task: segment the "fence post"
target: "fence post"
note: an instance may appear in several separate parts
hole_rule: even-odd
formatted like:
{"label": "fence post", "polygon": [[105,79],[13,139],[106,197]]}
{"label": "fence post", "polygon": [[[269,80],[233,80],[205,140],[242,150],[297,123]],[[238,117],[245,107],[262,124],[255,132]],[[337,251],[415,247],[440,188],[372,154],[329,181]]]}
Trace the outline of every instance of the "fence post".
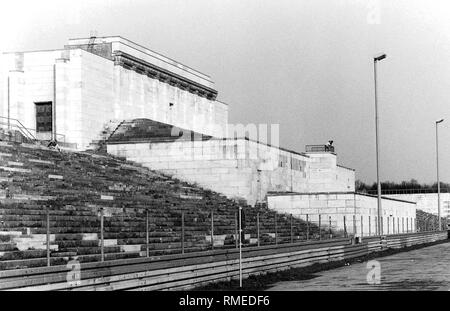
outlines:
{"label": "fence post", "polygon": [[389,220],[389,217],[387,217],[387,232],[388,236],[390,232]]}
{"label": "fence post", "polygon": [[242,208],[240,205],[239,210],[239,276],[240,286],[242,289],[242,235],[241,216]]}
{"label": "fence post", "polygon": [[310,215],[306,214],[306,224],[307,228],[306,235],[306,239],[308,242],[309,238],[309,216]]}
{"label": "fence post", "polygon": [[47,205],[46,216],[46,248],[47,262],[47,266],[49,266],[51,265],[50,258],[50,217],[49,208]]}
{"label": "fence post", "polygon": [[101,260],[103,263],[104,259],[104,210],[102,206],[100,209],[100,222],[101,246]]}
{"label": "fence post", "polygon": [[369,214],[368,218],[369,222],[368,220],[368,233],[370,237],[371,235],[371,217]]}
{"label": "fence post", "polygon": [[346,217],[344,214],[343,219],[344,223],[343,221],[344,229],[344,237],[346,238],[348,236],[347,232],[346,221]]}
{"label": "fence post", "polygon": [[380,230],[380,235],[383,235],[384,233],[384,227],[383,216],[381,216],[380,219],[381,219],[380,224],[381,226],[379,230]]}
{"label": "fence post", "polygon": [[147,207],[146,212],[146,257],[149,257],[149,212]]}
{"label": "fence post", "polygon": [[353,235],[356,236],[357,232],[356,233],[357,228],[356,223],[356,215],[353,215]]}
{"label": "fence post", "polygon": [[329,216],[329,238],[332,239],[332,223],[331,216]]}
{"label": "fence post", "polygon": [[276,213],[274,218],[275,224],[275,245],[279,244],[278,243],[278,233],[276,232],[278,232],[277,228],[278,230],[277,225],[277,215]]}
{"label": "fence post", "polygon": [[182,228],[181,235],[181,240],[182,254],[186,253],[185,252],[184,239],[185,241],[185,217],[184,210],[181,215],[181,222]]}
{"label": "fence post", "polygon": [[238,213],[235,213],[235,248],[237,249],[239,247],[238,244],[238,237],[239,239],[238,230]]}
{"label": "fence post", "polygon": [[212,209],[211,212],[211,249],[214,249],[214,214]]}
{"label": "fence post", "polygon": [[290,215],[290,229],[291,243],[293,243],[293,217],[291,213]]}
{"label": "fence post", "polygon": [[406,223],[407,233],[409,233],[409,219],[410,218],[406,217]]}
{"label": "fence post", "polygon": [[259,248],[260,244],[260,227],[259,212],[257,214],[257,245]]}
{"label": "fence post", "polygon": [[321,216],[319,213],[319,240],[321,240]]}
{"label": "fence post", "polygon": [[363,217],[361,214],[361,237],[363,237]]}

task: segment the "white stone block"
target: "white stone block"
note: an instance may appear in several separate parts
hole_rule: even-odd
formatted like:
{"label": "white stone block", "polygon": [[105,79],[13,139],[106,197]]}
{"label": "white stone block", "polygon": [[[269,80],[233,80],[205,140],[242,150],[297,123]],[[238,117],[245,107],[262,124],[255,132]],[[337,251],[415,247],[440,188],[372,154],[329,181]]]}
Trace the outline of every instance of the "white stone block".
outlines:
{"label": "white stone block", "polygon": [[101,195],[100,199],[103,200],[114,200],[114,197],[110,195]]}
{"label": "white stone block", "polygon": [[96,233],[83,233],[82,236],[82,240],[89,241],[98,240],[98,234]]}
{"label": "white stone block", "polygon": [[[104,239],[103,242],[105,247],[112,246],[116,246],[117,244],[117,239]],[[101,240],[99,240],[98,243],[99,246],[101,246]]]}

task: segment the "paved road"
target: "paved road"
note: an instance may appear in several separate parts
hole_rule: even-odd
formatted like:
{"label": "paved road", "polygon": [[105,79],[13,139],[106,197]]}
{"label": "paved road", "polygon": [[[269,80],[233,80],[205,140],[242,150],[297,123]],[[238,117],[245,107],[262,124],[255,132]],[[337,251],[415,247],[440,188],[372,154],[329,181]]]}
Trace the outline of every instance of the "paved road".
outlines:
{"label": "paved road", "polygon": [[[279,282],[268,290],[280,290],[299,291],[310,290],[315,291],[320,290],[324,291],[347,290],[355,291],[362,290],[450,290],[450,243],[445,243],[407,252],[400,253],[393,255],[376,259],[380,264],[380,274],[376,273],[378,269],[373,266],[367,268],[367,262],[359,263],[313,274],[311,279],[298,281]],[[368,283],[367,278],[368,272],[371,277],[368,277],[372,284]],[[374,284],[378,279],[380,284]],[[378,274],[380,278],[376,279]]]}

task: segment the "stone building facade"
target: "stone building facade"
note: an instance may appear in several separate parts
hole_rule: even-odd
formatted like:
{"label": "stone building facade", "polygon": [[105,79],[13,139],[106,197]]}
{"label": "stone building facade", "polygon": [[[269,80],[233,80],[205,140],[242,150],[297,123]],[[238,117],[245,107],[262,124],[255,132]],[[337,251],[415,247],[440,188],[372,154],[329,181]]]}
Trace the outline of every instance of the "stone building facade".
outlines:
{"label": "stone building facade", "polygon": [[58,140],[76,144],[76,148],[82,150],[87,148],[92,141],[98,138],[101,131],[108,122],[115,124],[125,119],[136,118],[147,118],[211,135],[220,136],[221,132],[217,127],[225,127],[228,119],[228,106],[216,100],[217,92],[210,77],[206,75],[126,39],[117,36],[98,38],[71,39],[63,49],[55,50],[4,53],[0,55],[0,117],[16,119],[38,138],[47,139],[55,136]]}
{"label": "stone building facade", "polygon": [[238,200],[242,199],[252,205],[259,202],[265,202],[267,194],[271,192],[347,192],[355,190],[355,174],[354,170],[337,165],[337,155],[333,152],[307,152],[301,153],[256,141],[244,137],[228,138],[220,138],[198,134],[177,136],[178,131],[186,132],[186,129],[176,129],[172,126],[150,120],[140,119],[121,125],[108,142],[107,151],[114,155],[121,156],[155,170],[161,171],[170,175],[199,185]]}

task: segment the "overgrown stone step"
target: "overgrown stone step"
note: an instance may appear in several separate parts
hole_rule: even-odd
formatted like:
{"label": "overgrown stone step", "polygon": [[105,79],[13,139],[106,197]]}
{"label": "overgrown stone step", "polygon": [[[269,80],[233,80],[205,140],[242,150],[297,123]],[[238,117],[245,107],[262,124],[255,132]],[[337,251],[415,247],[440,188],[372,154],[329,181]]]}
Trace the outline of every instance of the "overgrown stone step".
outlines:
{"label": "overgrown stone step", "polygon": [[99,245],[99,241],[97,240],[83,240],[77,239],[79,240],[55,240],[55,242],[54,243],[58,245],[60,249],[64,249],[76,247],[95,247]]}
{"label": "overgrown stone step", "polygon": [[[173,249],[159,250],[151,250],[149,253],[150,256],[158,256],[176,254],[180,254],[181,252],[181,248],[177,249]],[[185,248],[185,252],[187,253],[194,252],[198,252],[208,250],[211,248],[205,245],[203,246],[199,245],[199,246]]]}
{"label": "overgrown stone step", "polygon": [[82,241],[96,241],[98,240],[98,236],[97,232],[95,233],[86,233],[79,232],[75,233],[61,233],[55,234],[55,243],[65,242]]}
{"label": "overgrown stone step", "polygon": [[[82,232],[91,229],[89,228],[94,228],[99,227],[99,222],[95,221],[88,221],[78,222],[66,220],[60,221],[49,220],[51,221],[49,222],[51,230],[59,230],[64,227],[71,228],[80,228]],[[41,228],[46,228],[47,224],[44,219],[38,220],[27,220],[24,216],[24,219],[20,220],[12,220],[4,222],[0,227],[3,228],[16,228],[20,227]]]}
{"label": "overgrown stone step", "polygon": [[[22,210],[29,210],[33,213],[32,211],[41,211],[41,213],[46,213],[44,206],[54,204],[50,201],[43,202],[39,204],[34,203],[34,201],[20,201],[14,200],[0,199],[0,208],[5,210],[12,209],[16,212]],[[64,214],[71,215],[70,211],[71,212],[76,212],[80,215],[84,215],[86,213],[90,213],[86,215],[93,215],[95,211],[90,207],[80,205],[74,206],[67,205],[65,206],[58,206],[60,207],[51,206],[50,213],[53,214]]]}
{"label": "overgrown stone step", "polygon": [[62,258],[66,257],[70,258],[71,257],[77,256],[77,254],[76,252],[64,251],[59,251],[57,252],[53,252],[51,253],[51,257],[64,257]]}
{"label": "overgrown stone step", "polygon": [[1,253],[1,252],[12,251],[17,250],[17,249],[14,243],[4,242],[0,242],[0,255]]}
{"label": "overgrown stone step", "polygon": [[[174,242],[172,243],[155,243],[149,244],[149,248],[153,250],[164,250],[177,249],[181,249],[181,242]],[[209,243],[205,242],[204,245],[206,245]],[[199,245],[201,243],[196,243],[196,245]],[[188,247],[188,245],[184,245],[187,247]]]}
{"label": "overgrown stone step", "polygon": [[17,236],[25,234],[29,231],[29,228],[21,227],[23,228],[0,228],[0,241],[10,241],[11,238]]}
{"label": "overgrown stone step", "polygon": [[[30,259],[8,260],[1,261],[3,260],[0,260],[0,270],[20,269],[46,266],[47,264],[47,258],[34,258]],[[54,265],[63,265],[67,263],[67,259],[56,257],[58,258],[51,258],[51,264]]]}
{"label": "overgrown stone step", "polygon": [[[104,234],[104,238],[111,239],[125,239],[133,237],[145,237],[147,232],[143,231],[134,231],[129,232],[117,231],[115,232],[105,232]],[[170,238],[178,236],[175,232],[171,231],[152,231],[150,232],[149,233],[149,237],[152,238]]]}
{"label": "overgrown stone step", "polygon": [[[53,234],[61,235],[62,234],[77,234],[85,232],[100,232],[100,226],[94,227],[83,227],[52,227],[50,231]],[[104,233],[105,237],[108,236],[127,236],[135,234],[145,234],[145,230],[138,231],[134,228],[127,228],[114,227],[110,228],[105,228]],[[149,232],[151,235],[158,236],[165,236],[173,234],[172,228],[157,228],[156,231]],[[30,228],[25,228],[31,230],[31,233],[36,234],[46,234],[46,227],[32,227]],[[18,228],[3,228],[6,229],[15,230]]]}
{"label": "overgrown stone step", "polygon": [[[16,260],[0,260],[0,270],[16,269],[46,266],[47,262],[46,256],[41,258],[20,259]],[[109,253],[105,254],[105,260],[112,260],[141,257],[140,252],[136,252],[132,253],[120,252],[122,253]],[[92,255],[81,255],[76,257],[79,262],[91,262],[100,261],[102,255],[96,254]],[[61,265],[66,265],[68,261],[67,257],[52,257],[50,258],[52,266]]]}
{"label": "overgrown stone step", "polygon": [[[72,252],[77,254],[75,255],[86,255],[99,254],[101,253],[101,249],[100,245],[95,247],[73,247],[60,249],[65,252]],[[121,251],[121,250],[120,246],[105,246],[104,249],[104,253],[117,253]]]}
{"label": "overgrown stone step", "polygon": [[[181,236],[176,236],[172,237],[152,238],[149,238],[149,244],[162,243],[166,243],[181,242]],[[146,238],[129,238],[127,239],[118,239],[117,241],[119,245],[137,244],[146,245]],[[191,243],[203,240],[204,236],[200,237],[185,237],[185,243]]]}
{"label": "overgrown stone step", "polygon": [[[0,209],[0,220],[11,222],[28,221],[46,221],[46,215],[45,211],[42,213],[31,214],[29,213],[13,213],[9,212],[8,214],[2,214]],[[61,223],[62,222],[97,222],[99,218],[95,215],[90,216],[76,215],[54,215],[52,214],[49,216],[51,224],[53,222]]]}
{"label": "overgrown stone step", "polygon": [[38,249],[40,250],[28,250],[20,251],[16,250],[8,252],[3,253],[2,256],[0,253],[0,261],[9,260],[27,259],[34,258],[46,257],[46,250],[42,250]]}
{"label": "overgrown stone step", "polygon": [[[29,227],[38,228],[47,226],[47,221],[45,215],[0,215],[0,220],[5,221],[0,226],[6,228]],[[79,226],[85,228],[98,228],[100,225],[100,217],[83,217],[75,219],[69,216],[55,217],[50,215],[49,220],[50,228],[70,227]],[[104,223],[105,231],[114,230],[118,227],[124,230],[132,230],[132,228],[141,228],[145,231],[145,222],[141,221],[140,222],[123,220],[118,218],[117,219],[105,218]],[[172,222],[163,222],[156,225],[158,222],[151,221],[149,225],[151,228],[166,227],[171,228],[175,224]]]}
{"label": "overgrown stone step", "polygon": [[[105,258],[105,260],[113,260],[131,258],[141,257],[141,252],[119,252],[117,253],[106,253],[104,254]],[[92,254],[88,255],[83,255],[77,256],[77,260],[81,262],[87,262],[100,261],[101,259],[101,255],[99,254]]]}

